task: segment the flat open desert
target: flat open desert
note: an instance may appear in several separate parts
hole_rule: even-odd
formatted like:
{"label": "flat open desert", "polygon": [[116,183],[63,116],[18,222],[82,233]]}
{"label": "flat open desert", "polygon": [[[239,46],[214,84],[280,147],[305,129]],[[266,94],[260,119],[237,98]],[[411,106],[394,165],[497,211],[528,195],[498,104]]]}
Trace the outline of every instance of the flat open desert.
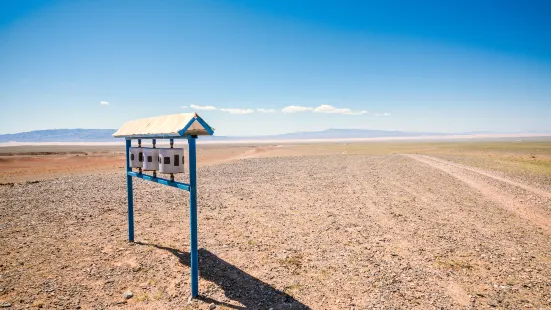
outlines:
{"label": "flat open desert", "polygon": [[[127,242],[127,202],[123,146],[22,146],[0,147],[0,306],[13,309],[30,308],[89,309],[319,309],[551,309],[551,141],[378,142],[369,143],[198,145],[198,191],[200,298],[190,302],[188,192],[134,178],[135,222],[136,243]],[[187,180],[188,174],[180,174],[177,180]]]}

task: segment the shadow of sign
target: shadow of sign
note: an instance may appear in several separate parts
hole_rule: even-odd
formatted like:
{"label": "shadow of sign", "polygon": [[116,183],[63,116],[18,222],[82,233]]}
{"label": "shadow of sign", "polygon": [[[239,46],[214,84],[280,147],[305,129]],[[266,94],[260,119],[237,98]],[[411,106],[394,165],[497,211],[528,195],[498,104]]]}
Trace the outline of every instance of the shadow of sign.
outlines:
{"label": "shadow of sign", "polygon": [[[199,295],[198,299],[208,303],[212,303],[234,309],[267,309],[271,308],[275,309],[311,309],[291,296],[250,275],[231,264],[221,259],[214,254],[205,249],[199,249],[199,271],[200,277],[217,284],[223,290],[226,297],[241,303],[244,307],[229,304]],[[189,252],[183,252],[176,249],[150,244],[136,242],[136,244],[156,247],[156,248],[168,251],[177,257],[181,263],[189,267],[190,265],[190,256]]]}

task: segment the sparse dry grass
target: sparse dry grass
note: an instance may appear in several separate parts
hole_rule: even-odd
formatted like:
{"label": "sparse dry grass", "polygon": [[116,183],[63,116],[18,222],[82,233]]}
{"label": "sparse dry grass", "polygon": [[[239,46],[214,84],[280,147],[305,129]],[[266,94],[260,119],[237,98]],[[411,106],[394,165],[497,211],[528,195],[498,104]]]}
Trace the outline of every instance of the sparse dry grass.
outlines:
{"label": "sparse dry grass", "polygon": [[468,164],[476,167],[500,171],[515,174],[527,173],[551,179],[551,141],[533,141],[467,142],[457,141],[455,142],[400,142],[350,143],[294,146],[297,152],[307,154],[316,153],[323,154],[368,155],[407,154],[409,153],[432,155]]}

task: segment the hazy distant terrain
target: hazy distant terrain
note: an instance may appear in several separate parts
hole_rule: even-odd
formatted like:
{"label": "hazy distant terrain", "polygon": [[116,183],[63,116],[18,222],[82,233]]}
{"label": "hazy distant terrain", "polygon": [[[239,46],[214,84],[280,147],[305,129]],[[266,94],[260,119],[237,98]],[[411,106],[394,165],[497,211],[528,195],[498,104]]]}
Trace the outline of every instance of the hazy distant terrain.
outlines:
{"label": "hazy distant terrain", "polygon": [[8,142],[12,141],[21,142],[93,142],[114,141],[112,134],[117,130],[113,129],[51,129],[47,130],[42,130],[0,135],[0,142]]}
{"label": "hazy distant terrain", "polygon": [[[451,135],[450,133],[438,133],[416,132],[394,131],[359,129],[328,129],[323,131],[303,132],[296,132],[284,134],[260,136],[222,136],[202,137],[206,140],[223,141],[250,140],[282,140],[305,139],[344,139],[367,138],[413,137],[436,137],[440,136]],[[111,135],[117,130],[113,129],[52,129],[48,130],[39,130],[27,132],[0,135],[0,142],[101,142],[118,141]],[[490,132],[470,132],[468,133],[456,133],[452,135],[488,134]]]}

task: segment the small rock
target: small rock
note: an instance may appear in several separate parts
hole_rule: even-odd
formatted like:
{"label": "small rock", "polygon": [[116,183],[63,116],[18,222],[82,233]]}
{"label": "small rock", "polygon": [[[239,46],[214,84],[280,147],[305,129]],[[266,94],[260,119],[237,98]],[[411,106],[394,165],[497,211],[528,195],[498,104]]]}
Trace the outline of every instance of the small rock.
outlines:
{"label": "small rock", "polygon": [[216,308],[216,305],[213,303],[212,302],[209,306],[209,309],[212,310]]}
{"label": "small rock", "polygon": [[124,294],[124,298],[127,299],[129,299],[133,297],[133,293],[130,291],[126,291]]}
{"label": "small rock", "polygon": [[1,305],[0,303],[0,308],[8,308],[12,306],[12,304],[10,303],[2,303]]}

